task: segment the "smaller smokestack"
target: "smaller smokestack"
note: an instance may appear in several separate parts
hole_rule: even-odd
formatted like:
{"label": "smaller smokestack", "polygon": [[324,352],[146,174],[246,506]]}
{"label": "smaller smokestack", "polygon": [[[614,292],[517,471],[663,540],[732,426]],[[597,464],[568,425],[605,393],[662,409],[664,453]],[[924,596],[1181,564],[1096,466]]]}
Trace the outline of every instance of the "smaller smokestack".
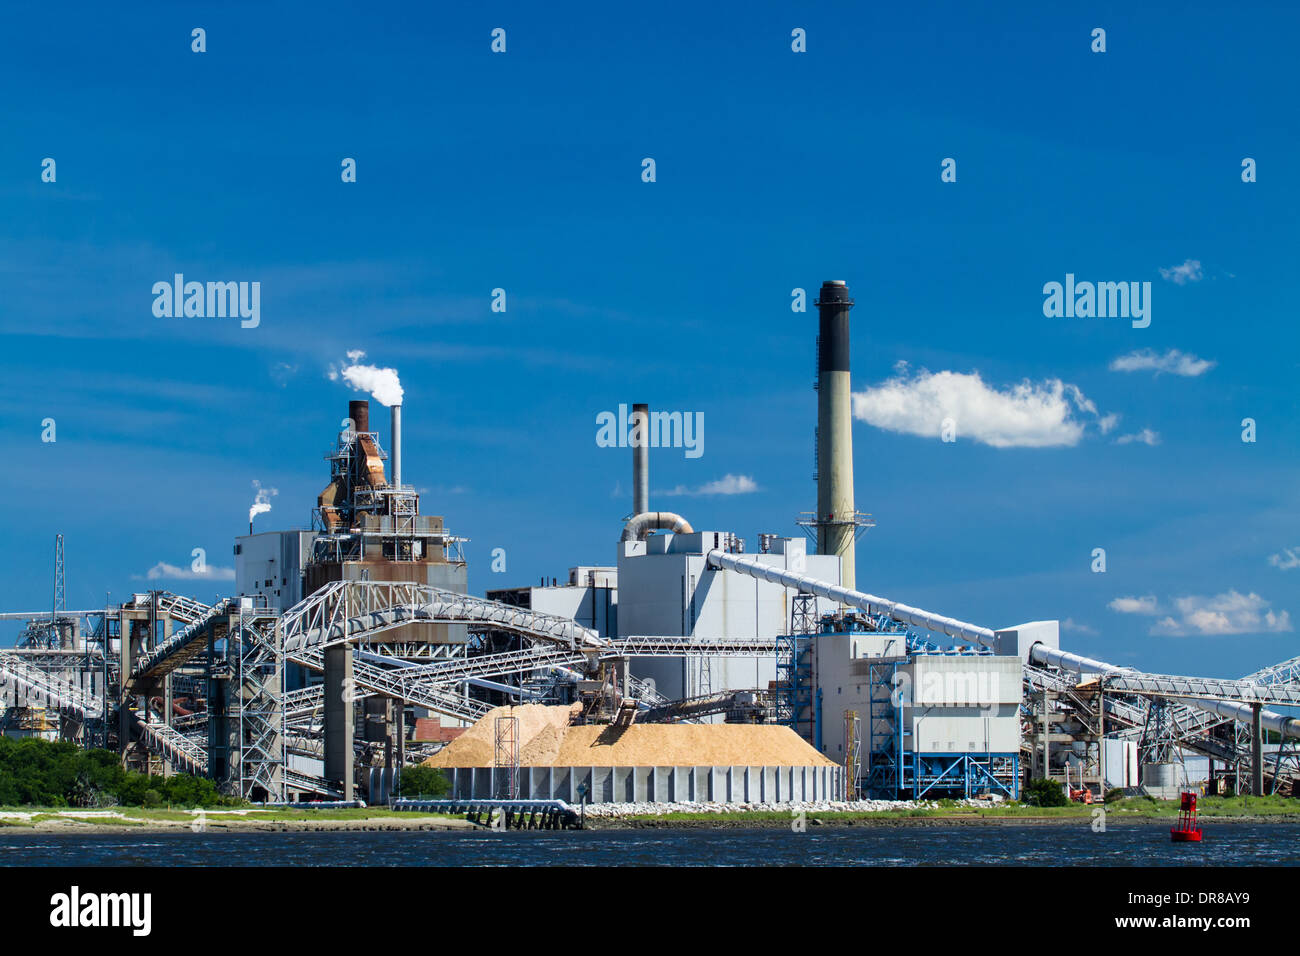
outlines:
{"label": "smaller smokestack", "polygon": [[350,400],[348,417],[353,421],[355,432],[370,432],[369,421],[369,405],[367,400]]}
{"label": "smaller smokestack", "polygon": [[392,483],[395,488],[400,488],[402,480],[401,466],[402,462],[401,405],[396,404],[391,407],[391,424],[392,432],[391,465]]}
{"label": "smaller smokestack", "polygon": [[633,515],[639,515],[649,511],[649,480],[648,465],[649,419],[648,404],[633,404],[631,420],[633,427]]}

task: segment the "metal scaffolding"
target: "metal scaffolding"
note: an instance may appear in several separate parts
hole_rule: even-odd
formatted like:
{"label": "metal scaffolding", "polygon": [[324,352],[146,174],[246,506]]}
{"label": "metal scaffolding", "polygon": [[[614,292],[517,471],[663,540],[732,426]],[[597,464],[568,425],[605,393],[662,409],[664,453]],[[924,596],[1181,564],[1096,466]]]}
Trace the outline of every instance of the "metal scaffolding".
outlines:
{"label": "metal scaffolding", "polygon": [[494,724],[494,764],[497,787],[498,798],[513,800],[519,798],[519,719],[513,716],[496,717]]}

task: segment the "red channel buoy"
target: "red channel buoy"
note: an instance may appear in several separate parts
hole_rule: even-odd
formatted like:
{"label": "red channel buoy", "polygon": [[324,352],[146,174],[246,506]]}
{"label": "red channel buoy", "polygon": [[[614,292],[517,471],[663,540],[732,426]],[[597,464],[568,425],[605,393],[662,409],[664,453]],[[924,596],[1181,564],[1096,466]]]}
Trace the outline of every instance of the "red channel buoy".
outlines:
{"label": "red channel buoy", "polygon": [[1181,796],[1181,805],[1177,824],[1170,829],[1171,841],[1176,842],[1201,842],[1203,832],[1197,820],[1196,793],[1184,792]]}

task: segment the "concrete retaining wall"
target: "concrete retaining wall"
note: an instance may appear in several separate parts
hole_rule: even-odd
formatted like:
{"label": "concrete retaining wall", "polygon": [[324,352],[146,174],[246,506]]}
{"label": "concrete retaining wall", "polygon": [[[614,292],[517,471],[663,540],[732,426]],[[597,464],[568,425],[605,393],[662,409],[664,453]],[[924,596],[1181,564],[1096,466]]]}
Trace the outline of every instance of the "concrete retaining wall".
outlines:
{"label": "concrete retaining wall", "polygon": [[[558,799],[577,804],[581,785],[587,784],[589,803],[680,802],[753,803],[758,804],[843,799],[843,767],[711,766],[615,767],[565,767],[519,767],[518,796],[525,799]],[[505,772],[494,768],[443,768],[451,782],[451,799],[488,799],[504,796]]]}

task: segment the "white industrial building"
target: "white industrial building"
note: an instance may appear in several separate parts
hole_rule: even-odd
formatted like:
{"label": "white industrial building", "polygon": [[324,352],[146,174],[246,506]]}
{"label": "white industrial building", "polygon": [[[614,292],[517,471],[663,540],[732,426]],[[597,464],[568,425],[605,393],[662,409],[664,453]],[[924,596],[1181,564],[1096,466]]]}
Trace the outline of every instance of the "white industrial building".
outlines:
{"label": "white industrial building", "polygon": [[567,580],[563,583],[556,581],[549,585],[543,583],[536,586],[489,590],[484,593],[487,598],[516,606],[571,619],[594,630],[602,637],[613,637],[617,634],[618,598],[618,572],[616,568],[605,566],[577,566],[569,568]]}
{"label": "white industrial building", "polygon": [[1019,707],[1022,695],[1021,661],[1018,657],[969,652],[907,653],[905,633],[870,633],[822,634],[811,641],[814,682],[820,694],[820,740],[813,743],[834,760],[845,758],[845,713],[859,715],[864,756],[871,748],[871,740],[883,745],[889,736],[901,741],[904,750],[930,754],[1008,754],[1020,751]]}
{"label": "white industrial building", "polygon": [[270,608],[278,613],[285,611],[301,601],[304,596],[304,570],[311,557],[313,544],[318,532],[305,530],[265,532],[236,537],[234,549],[237,596],[264,596]]}
{"label": "white industrial building", "polygon": [[[790,633],[793,600],[796,590],[732,571],[708,567],[706,552],[716,549],[735,552],[743,550],[743,543],[733,533],[717,531],[675,533],[662,531],[642,538],[620,541],[618,559],[618,637],[697,637],[701,639],[765,639],[773,641],[772,653],[753,656],[697,655],[691,658],[633,658],[629,664],[635,677],[653,681],[658,692],[669,698],[690,698],[730,690],[767,689],[776,677],[776,636]],[[804,539],[763,535],[767,550],[751,555],[754,560],[780,568],[810,574],[832,583],[840,583],[840,558],[835,555],[808,555]],[[836,606],[831,602],[820,602],[818,611],[830,613]]]}

